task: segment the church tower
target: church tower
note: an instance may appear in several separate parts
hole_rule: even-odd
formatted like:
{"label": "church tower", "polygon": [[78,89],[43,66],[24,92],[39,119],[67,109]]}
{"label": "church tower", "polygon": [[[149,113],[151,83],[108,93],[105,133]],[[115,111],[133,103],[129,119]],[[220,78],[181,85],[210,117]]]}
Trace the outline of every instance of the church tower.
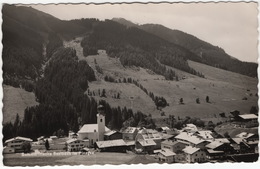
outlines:
{"label": "church tower", "polygon": [[103,105],[99,105],[97,109],[98,112],[97,117],[98,133],[98,141],[102,141],[104,140],[105,126],[105,118],[104,107]]}

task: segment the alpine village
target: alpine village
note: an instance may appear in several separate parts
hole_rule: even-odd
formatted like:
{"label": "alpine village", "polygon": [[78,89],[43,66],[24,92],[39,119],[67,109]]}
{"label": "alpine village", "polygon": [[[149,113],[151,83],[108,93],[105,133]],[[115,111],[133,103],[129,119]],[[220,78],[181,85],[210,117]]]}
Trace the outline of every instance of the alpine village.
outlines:
{"label": "alpine village", "polygon": [[201,40],[193,35],[177,30],[173,30],[157,24],[136,24],[122,18],[114,18],[110,20],[100,20],[93,18],[86,18],[70,20],[62,20],[28,6],[21,6],[4,4],[2,10],[3,49],[2,53],[3,65],[3,147],[3,163],[7,166],[82,165],[107,164],[191,163],[254,162],[258,160],[259,153],[258,116],[257,63],[244,62],[234,58],[226,53],[222,48]]}

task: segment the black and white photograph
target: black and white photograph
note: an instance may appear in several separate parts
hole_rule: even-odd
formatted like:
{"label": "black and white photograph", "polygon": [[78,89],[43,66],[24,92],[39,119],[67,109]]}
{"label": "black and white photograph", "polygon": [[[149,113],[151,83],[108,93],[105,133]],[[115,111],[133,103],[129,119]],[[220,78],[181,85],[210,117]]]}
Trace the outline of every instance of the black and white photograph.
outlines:
{"label": "black and white photograph", "polygon": [[1,4],[2,26],[2,147],[3,166],[11,167],[42,166],[79,166],[136,164],[165,164],[169,165],[180,164],[257,163],[259,156],[258,117],[259,113],[258,100],[258,3],[254,1],[244,2],[184,2],[180,2],[84,3],[51,3],[47,4],[33,3],[10,3],[6,2]]}

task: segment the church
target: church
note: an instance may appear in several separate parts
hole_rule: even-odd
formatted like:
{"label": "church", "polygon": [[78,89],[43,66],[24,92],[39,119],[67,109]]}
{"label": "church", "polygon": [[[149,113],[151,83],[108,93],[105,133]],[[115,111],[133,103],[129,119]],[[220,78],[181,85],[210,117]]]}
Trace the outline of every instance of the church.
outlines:
{"label": "church", "polygon": [[93,147],[94,143],[98,141],[104,141],[104,136],[105,132],[109,132],[111,130],[105,126],[105,118],[104,107],[101,105],[99,105],[97,109],[98,112],[97,117],[97,124],[85,124],[78,132],[78,139],[83,140],[88,140],[89,142],[88,147]]}

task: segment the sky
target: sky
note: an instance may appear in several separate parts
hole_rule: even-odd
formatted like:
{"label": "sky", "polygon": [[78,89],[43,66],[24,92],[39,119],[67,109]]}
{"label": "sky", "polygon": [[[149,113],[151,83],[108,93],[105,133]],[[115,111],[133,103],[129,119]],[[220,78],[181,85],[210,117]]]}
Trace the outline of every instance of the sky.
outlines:
{"label": "sky", "polygon": [[154,23],[163,25],[171,29],[176,29],[193,35],[205,41],[222,48],[230,55],[243,61],[256,62],[258,57],[257,42],[258,34],[257,29],[258,25],[257,12],[257,3],[253,2],[249,3],[243,2],[233,2],[228,3],[224,2],[220,3],[175,3],[171,4],[167,3],[147,4],[140,4],[136,3],[130,4],[104,4],[100,5],[90,4],[81,4],[37,5],[29,5],[34,8],[50,14],[62,20],[67,20],[85,18],[111,19],[115,17],[121,17],[138,24]]}

